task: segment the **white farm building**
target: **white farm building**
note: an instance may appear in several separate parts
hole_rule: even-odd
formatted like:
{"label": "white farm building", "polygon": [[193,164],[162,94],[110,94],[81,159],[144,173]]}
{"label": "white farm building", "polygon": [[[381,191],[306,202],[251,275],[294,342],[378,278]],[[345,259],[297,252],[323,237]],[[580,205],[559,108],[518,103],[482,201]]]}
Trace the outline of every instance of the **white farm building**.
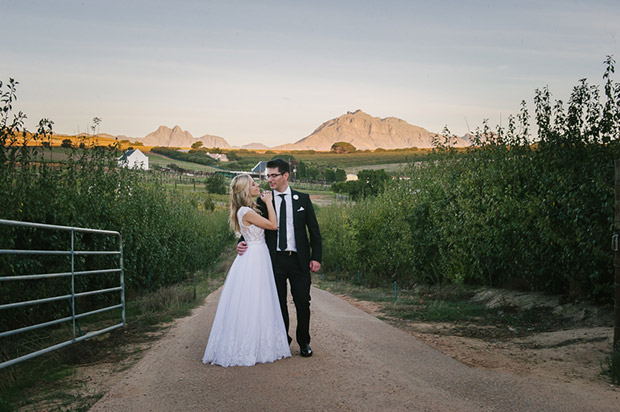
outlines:
{"label": "white farm building", "polygon": [[136,169],[149,170],[149,160],[147,156],[138,149],[126,151],[118,160],[119,167],[126,167],[132,169]]}

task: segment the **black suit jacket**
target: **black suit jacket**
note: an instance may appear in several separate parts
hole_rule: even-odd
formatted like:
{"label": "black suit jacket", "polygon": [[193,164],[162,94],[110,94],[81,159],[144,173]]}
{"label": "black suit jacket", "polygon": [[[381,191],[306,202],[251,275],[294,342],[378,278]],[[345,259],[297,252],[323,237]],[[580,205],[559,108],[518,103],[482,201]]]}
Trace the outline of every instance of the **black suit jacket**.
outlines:
{"label": "black suit jacket", "polygon": [[[309,195],[291,189],[291,195],[293,203],[293,219],[295,234],[295,239],[297,250],[297,254],[301,268],[304,272],[309,274],[309,261],[314,260],[320,262],[322,261],[322,242],[318,222]],[[277,231],[269,230],[265,230],[265,237],[273,263],[275,263],[275,256],[277,248]],[[267,208],[260,197],[257,201],[258,208],[263,212],[263,216],[267,218]],[[273,200],[274,204],[275,210],[275,200]]]}

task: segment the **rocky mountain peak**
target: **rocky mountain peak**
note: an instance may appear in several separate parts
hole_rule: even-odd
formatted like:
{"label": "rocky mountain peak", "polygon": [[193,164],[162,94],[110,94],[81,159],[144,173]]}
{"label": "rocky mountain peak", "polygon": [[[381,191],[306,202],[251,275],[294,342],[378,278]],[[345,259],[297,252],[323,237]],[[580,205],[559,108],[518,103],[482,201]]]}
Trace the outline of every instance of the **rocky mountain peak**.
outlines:
{"label": "rocky mountain peak", "polygon": [[434,134],[423,128],[412,125],[401,119],[393,117],[382,118],[374,117],[358,109],[353,112],[349,111],[345,114],[325,122],[315,129],[313,133],[295,143],[275,147],[274,149],[291,150],[313,150],[328,151],[335,142],[349,142],[359,150],[372,150],[378,148],[391,149],[411,147],[426,148],[432,147],[432,139]]}

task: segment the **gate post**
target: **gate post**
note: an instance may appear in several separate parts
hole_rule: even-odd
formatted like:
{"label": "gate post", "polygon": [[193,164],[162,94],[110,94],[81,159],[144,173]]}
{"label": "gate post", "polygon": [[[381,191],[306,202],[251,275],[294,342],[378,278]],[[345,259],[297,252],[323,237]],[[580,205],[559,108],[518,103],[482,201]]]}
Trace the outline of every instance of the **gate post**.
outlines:
{"label": "gate post", "polygon": [[614,216],[614,224],[612,242],[612,246],[614,253],[613,261],[615,274],[614,289],[614,312],[615,314],[613,344],[612,350],[615,349],[620,341],[620,252],[618,247],[620,231],[620,160],[615,160],[615,193]]}

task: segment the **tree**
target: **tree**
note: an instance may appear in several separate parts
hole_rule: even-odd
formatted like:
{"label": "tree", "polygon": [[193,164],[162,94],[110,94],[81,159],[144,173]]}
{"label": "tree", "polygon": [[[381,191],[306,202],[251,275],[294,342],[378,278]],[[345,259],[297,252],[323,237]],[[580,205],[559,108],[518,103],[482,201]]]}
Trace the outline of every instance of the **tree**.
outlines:
{"label": "tree", "polygon": [[333,192],[340,193],[346,193],[350,195],[353,200],[363,199],[371,196],[375,196],[381,193],[385,190],[386,183],[389,181],[390,177],[383,169],[379,170],[363,170],[358,173],[358,181],[353,181],[339,182],[333,183],[331,187]]}
{"label": "tree", "polygon": [[218,173],[214,173],[206,179],[205,185],[208,192],[214,194],[226,194],[226,185],[224,176]]}
{"label": "tree", "polygon": [[72,146],[72,141],[69,139],[63,139],[61,145],[61,147],[66,148],[71,148]]}
{"label": "tree", "polygon": [[375,196],[380,193],[384,191],[386,183],[391,177],[386,173],[384,169],[378,170],[363,170],[358,173],[358,180],[364,184],[363,191],[363,197],[371,196]]}
{"label": "tree", "polygon": [[336,193],[345,193],[349,195],[352,200],[358,200],[364,197],[364,183],[359,181],[336,182],[332,184],[331,189]]}
{"label": "tree", "polygon": [[[99,126],[102,121],[102,119],[98,117],[94,117],[93,120],[93,125],[90,127],[92,131],[93,135],[96,134],[98,134],[99,130]],[[98,133],[95,133],[96,132]]]}
{"label": "tree", "polygon": [[301,161],[298,162],[297,173],[297,178],[300,179],[306,179],[308,176],[308,166],[305,162]]}
{"label": "tree", "polygon": [[280,159],[284,160],[290,163],[291,161],[296,160],[294,156],[293,155],[284,153],[285,154],[277,154],[272,157],[271,160]]}
{"label": "tree", "polygon": [[332,169],[326,169],[324,173],[325,181],[329,182],[333,182],[336,180],[335,177],[335,171]]}
{"label": "tree", "polygon": [[345,153],[352,153],[356,151],[357,150],[351,143],[345,142],[335,142],[331,147],[330,151],[336,153],[340,154]]}
{"label": "tree", "polygon": [[335,172],[335,181],[338,182],[342,182],[346,181],[346,171],[342,169],[338,169],[338,167]]}
{"label": "tree", "polygon": [[203,142],[202,141],[198,141],[194,143],[191,146],[192,149],[197,149],[203,146]]}
{"label": "tree", "polygon": [[311,180],[317,180],[320,174],[320,172],[318,168],[313,166],[308,166],[307,171],[307,178]]}

